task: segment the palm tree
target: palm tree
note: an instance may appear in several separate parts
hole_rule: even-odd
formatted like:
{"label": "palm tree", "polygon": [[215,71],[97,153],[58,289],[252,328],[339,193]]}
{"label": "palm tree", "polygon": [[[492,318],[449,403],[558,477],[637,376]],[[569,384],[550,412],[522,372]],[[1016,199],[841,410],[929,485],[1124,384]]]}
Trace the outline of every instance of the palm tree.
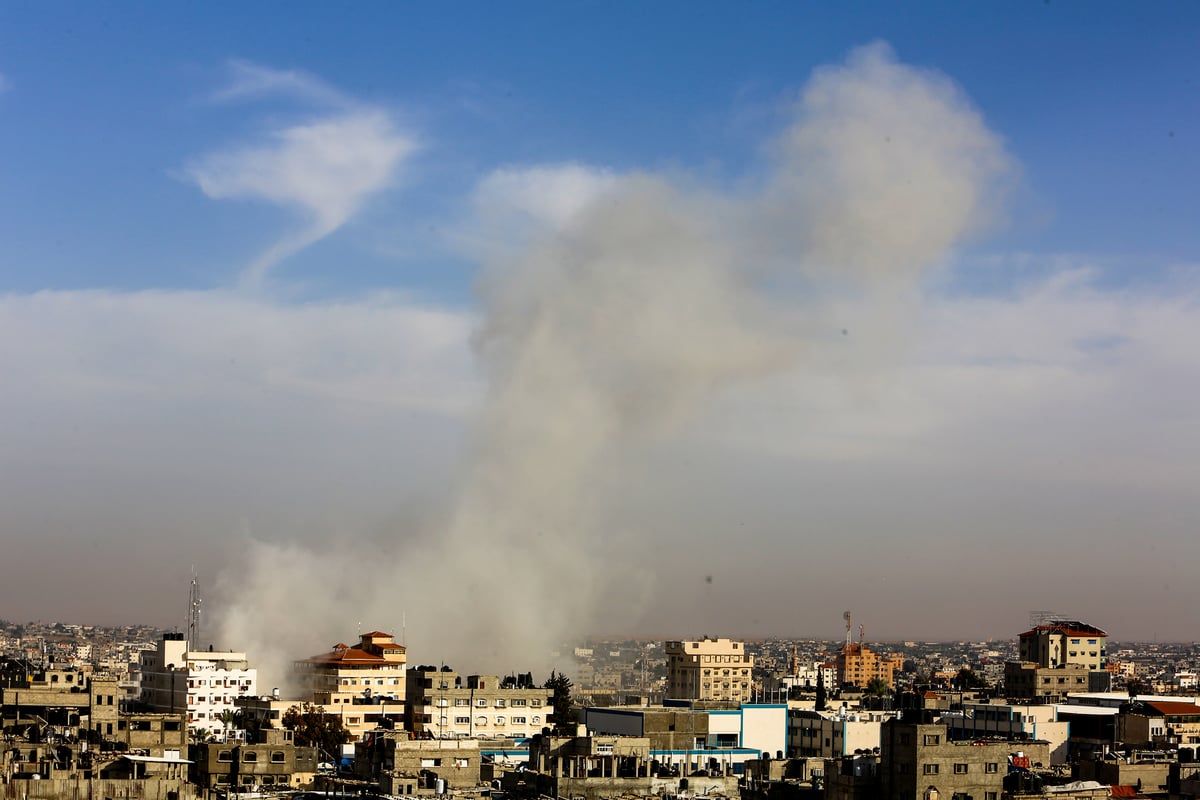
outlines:
{"label": "palm tree", "polygon": [[235,711],[227,709],[220,712],[217,719],[222,723],[224,734],[224,740],[228,742],[229,736],[229,732],[237,719],[237,715]]}

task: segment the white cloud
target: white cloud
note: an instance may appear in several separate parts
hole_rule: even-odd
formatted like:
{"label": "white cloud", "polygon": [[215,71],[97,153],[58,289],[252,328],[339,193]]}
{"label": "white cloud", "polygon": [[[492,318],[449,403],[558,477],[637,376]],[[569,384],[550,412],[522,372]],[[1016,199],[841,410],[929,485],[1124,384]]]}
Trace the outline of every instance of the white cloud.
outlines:
{"label": "white cloud", "polygon": [[235,62],[235,80],[219,97],[226,100],[283,91],[299,94],[303,99],[334,103],[340,108],[298,124],[272,131],[265,139],[212,152],[191,161],[184,172],[210,199],[245,199],[263,201],[298,212],[307,221],[305,227],[283,237],[255,259],[242,271],[241,284],[252,287],[260,284],[276,264],[339,229],[359,211],[368,197],[391,186],[402,162],[413,154],[417,146],[415,137],[399,129],[393,119],[382,109],[355,105],[334,90],[310,76],[299,73],[274,71],[244,62]]}

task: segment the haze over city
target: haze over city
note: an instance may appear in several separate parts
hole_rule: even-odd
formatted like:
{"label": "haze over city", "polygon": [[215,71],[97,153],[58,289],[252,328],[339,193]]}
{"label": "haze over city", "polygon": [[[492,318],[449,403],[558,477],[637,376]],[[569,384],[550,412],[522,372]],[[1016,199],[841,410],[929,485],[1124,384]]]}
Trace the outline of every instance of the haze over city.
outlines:
{"label": "haze over city", "polygon": [[1036,608],[1092,619],[1118,639],[1196,640],[1199,590],[1188,558],[1200,519],[1194,476],[1200,473],[1200,228],[1197,224],[1200,8],[1057,3],[845,10],[794,5],[562,4],[343,7],[273,4],[215,7],[2,5],[0,13],[0,453],[1,611],[5,618],[182,625],[193,570],[206,586],[206,639],[235,641],[264,661],[318,650],[364,626],[404,633],[413,651],[487,661],[587,633],[839,636],[842,610],[852,606],[872,639],[1012,638]]}

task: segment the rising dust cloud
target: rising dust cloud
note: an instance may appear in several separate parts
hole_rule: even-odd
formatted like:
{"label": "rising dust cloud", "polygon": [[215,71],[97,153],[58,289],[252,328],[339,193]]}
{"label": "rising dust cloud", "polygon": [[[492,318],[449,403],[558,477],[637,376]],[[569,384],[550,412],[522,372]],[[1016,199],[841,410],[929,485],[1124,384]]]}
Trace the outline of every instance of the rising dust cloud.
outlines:
{"label": "rising dust cloud", "polygon": [[958,243],[994,224],[1002,187],[1011,170],[1002,142],[947,78],[898,63],[884,44],[854,50],[846,63],[817,70],[790,112],[791,124],[765,142],[765,171],[731,189],[715,189],[676,175],[602,173],[589,197],[572,199],[571,212],[549,215],[518,249],[495,253],[483,267],[480,287],[483,321],[475,339],[489,389],[474,428],[470,456],[447,511],[421,531],[397,531],[395,548],[344,541],[315,551],[295,545],[256,544],[219,582],[221,642],[251,651],[268,679],[283,680],[287,661],[354,638],[357,624],[396,631],[407,619],[407,642],[413,663],[448,663],[463,671],[547,669],[552,645],[588,631],[630,629],[654,584],[653,569],[640,565],[648,595],[613,592],[611,578],[629,564],[606,535],[591,487],[620,470],[634,444],[671,435],[721,390],[803,366],[806,356],[842,329],[830,309],[842,297],[868,298],[882,319],[901,321],[913,313],[923,272],[941,265]]}

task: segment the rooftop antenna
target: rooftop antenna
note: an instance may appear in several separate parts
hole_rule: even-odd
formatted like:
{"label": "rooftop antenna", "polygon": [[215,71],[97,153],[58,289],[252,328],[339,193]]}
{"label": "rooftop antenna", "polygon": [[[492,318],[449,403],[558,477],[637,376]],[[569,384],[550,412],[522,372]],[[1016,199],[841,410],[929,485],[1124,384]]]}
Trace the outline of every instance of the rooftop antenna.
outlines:
{"label": "rooftop antenna", "polygon": [[852,643],[852,616],[851,611],[848,610],[843,613],[843,618],[845,622],[845,627],[846,631],[845,636],[845,644],[848,648]]}
{"label": "rooftop antenna", "polygon": [[861,650],[865,639],[865,625],[860,624],[859,639],[859,644]]}
{"label": "rooftop antenna", "polygon": [[184,648],[189,650],[199,646],[201,606],[202,602],[195,567],[192,571],[192,578],[190,583],[187,625],[187,642]]}

